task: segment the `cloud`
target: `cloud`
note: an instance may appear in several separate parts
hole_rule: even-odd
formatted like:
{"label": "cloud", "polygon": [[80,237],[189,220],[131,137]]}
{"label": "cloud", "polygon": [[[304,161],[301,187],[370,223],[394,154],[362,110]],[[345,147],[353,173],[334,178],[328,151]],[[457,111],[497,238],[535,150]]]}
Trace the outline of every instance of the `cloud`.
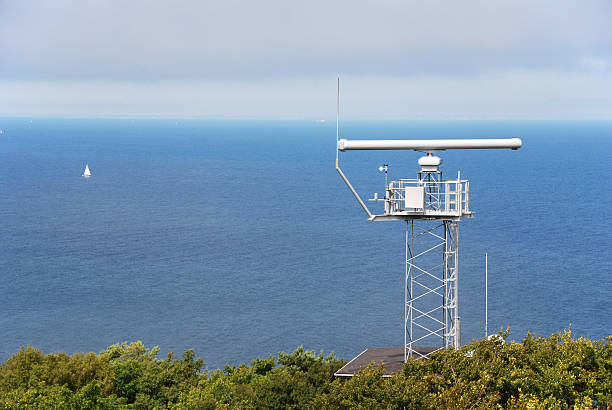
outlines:
{"label": "cloud", "polygon": [[0,115],[153,116],[221,118],[329,118],[334,112],[335,74],[342,74],[345,118],[612,118],[612,3],[608,0],[577,1],[479,0],[448,1],[384,0],[311,0],[307,2],[260,0],[189,1],[47,0],[0,1]]}
{"label": "cloud", "polygon": [[599,67],[609,67],[612,57],[612,4],[608,1],[484,1],[470,0],[459,2],[435,1],[333,1],[313,0],[306,2],[252,1],[193,1],[155,2],[138,0],[129,2],[111,1],[26,0],[17,2],[0,1],[0,76],[5,79],[155,81],[263,78],[269,77],[316,76],[340,73],[356,75],[477,75],[498,70],[524,69],[573,71],[589,69],[584,61],[600,61]]}

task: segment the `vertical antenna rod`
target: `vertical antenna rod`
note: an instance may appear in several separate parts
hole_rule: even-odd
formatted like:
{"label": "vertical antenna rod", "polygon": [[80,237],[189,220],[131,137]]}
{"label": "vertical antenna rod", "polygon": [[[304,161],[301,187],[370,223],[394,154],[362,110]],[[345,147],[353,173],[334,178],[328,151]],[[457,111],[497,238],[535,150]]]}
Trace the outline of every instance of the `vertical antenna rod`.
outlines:
{"label": "vertical antenna rod", "polygon": [[[337,142],[336,146],[338,146],[339,134],[339,91],[340,83],[339,74],[337,77],[337,125]],[[336,150],[336,168],[338,168],[339,162],[339,153],[337,148]]]}
{"label": "vertical antenna rod", "polygon": [[489,254],[485,253],[485,338],[489,337],[488,336],[488,255]]}

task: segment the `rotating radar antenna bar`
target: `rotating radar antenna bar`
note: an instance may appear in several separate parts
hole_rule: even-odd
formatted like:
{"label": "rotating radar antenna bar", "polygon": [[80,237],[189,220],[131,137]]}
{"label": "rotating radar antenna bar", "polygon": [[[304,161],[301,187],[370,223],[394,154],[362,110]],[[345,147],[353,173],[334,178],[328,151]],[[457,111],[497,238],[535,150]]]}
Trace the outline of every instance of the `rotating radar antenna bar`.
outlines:
{"label": "rotating radar antenna bar", "polygon": [[[469,204],[469,182],[458,173],[456,179],[443,179],[439,167],[443,160],[435,154],[441,151],[456,149],[519,149],[522,145],[521,138],[440,139],[382,140],[354,140],[339,138],[340,80],[338,75],[337,86],[337,117],[336,170],[371,221],[402,220],[406,222],[405,291],[404,318],[404,361],[413,358],[425,358],[439,349],[460,347],[460,322],[458,305],[458,275],[459,221],[463,218],[473,218]],[[369,201],[384,203],[384,212],[377,214],[373,213],[365,203],[340,167],[340,152],[353,150],[413,150],[425,153],[418,161],[421,168],[417,173],[417,179],[401,179],[388,182],[386,178],[388,163],[379,169],[385,172],[385,193],[380,198],[377,192]],[[437,340],[439,344],[432,349],[431,339]]]}
{"label": "rotating radar antenna bar", "polygon": [[450,139],[428,140],[351,140],[341,139],[337,141],[337,150],[341,151],[354,150],[412,150],[425,152],[440,151],[451,149],[511,149],[515,150],[521,147],[522,143],[521,138],[510,138],[506,139]]}

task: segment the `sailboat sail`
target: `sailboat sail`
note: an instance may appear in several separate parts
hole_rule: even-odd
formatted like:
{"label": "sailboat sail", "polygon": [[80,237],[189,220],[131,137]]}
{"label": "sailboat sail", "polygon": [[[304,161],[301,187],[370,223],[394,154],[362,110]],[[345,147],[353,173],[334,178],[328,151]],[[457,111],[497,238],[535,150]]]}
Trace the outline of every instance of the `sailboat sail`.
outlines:
{"label": "sailboat sail", "polygon": [[90,177],[91,175],[90,169],[89,168],[87,163],[83,174],[81,175],[84,177]]}

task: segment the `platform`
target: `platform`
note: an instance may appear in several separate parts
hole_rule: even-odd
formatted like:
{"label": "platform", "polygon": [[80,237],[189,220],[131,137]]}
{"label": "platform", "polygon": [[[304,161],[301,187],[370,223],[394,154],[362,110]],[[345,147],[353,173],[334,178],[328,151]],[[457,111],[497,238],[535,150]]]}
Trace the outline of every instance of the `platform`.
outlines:
{"label": "platform", "polygon": [[[375,367],[384,362],[384,372],[383,377],[390,377],[401,369],[404,363],[404,346],[397,346],[395,347],[387,347],[371,348],[367,349],[347,363],[347,364],[337,371],[334,375],[338,377],[352,377],[362,369],[373,362]],[[419,347],[414,347],[414,350],[423,355],[425,355],[439,349],[439,347],[432,347],[423,346]]]}
{"label": "platform", "polygon": [[368,219],[371,221],[381,221],[404,220],[408,221],[413,220],[438,220],[459,221],[463,218],[473,218],[473,214],[471,211],[458,215],[453,215],[442,212],[434,213],[436,212],[429,212],[426,214],[422,212],[397,212],[390,214],[373,215]]}

